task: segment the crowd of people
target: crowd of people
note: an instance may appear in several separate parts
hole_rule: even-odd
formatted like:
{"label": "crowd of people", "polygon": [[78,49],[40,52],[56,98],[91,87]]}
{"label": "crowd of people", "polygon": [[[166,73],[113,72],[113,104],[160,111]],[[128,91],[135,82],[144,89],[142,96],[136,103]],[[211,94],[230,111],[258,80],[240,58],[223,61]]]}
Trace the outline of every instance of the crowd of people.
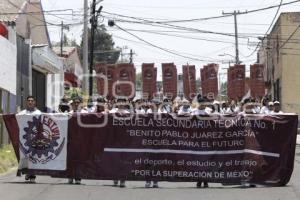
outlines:
{"label": "crowd of people", "polygon": [[222,114],[231,114],[235,113],[252,114],[282,114],[280,102],[278,101],[271,101],[265,97],[259,102],[252,98],[247,98],[239,102],[232,100],[231,102],[227,101],[220,102],[213,99],[209,99],[204,96],[198,95],[192,102],[185,99],[176,98],[172,101],[171,99],[165,98],[161,102],[156,100],[151,101],[140,99],[134,101],[123,98],[119,98],[112,101],[109,101],[102,97],[98,97],[95,102],[91,99],[88,100],[85,107],[81,97],[77,96],[69,100],[65,97],[61,100],[61,104],[59,106],[59,112],[66,112],[71,113],[75,112],[86,113],[120,113],[127,114],[131,113],[140,114],[146,114],[155,113],[159,114],[164,113],[175,113],[179,115],[199,115]]}
{"label": "crowd of people", "polygon": [[[65,95],[61,100],[58,110],[58,112],[71,114],[76,113],[113,113],[128,114],[132,113],[139,114],[161,114],[174,113],[178,115],[200,115],[223,114],[240,114],[238,113],[247,114],[280,114],[284,113],[280,109],[280,101],[271,101],[267,98],[262,98],[261,102],[251,98],[244,99],[243,101],[238,102],[234,101],[228,102],[220,102],[213,99],[209,99],[198,94],[192,102],[185,99],[175,98],[173,101],[165,97],[162,102],[153,100],[153,101],[142,100],[142,99],[131,101],[125,98],[119,98],[114,101],[109,101],[102,97],[98,97],[95,102],[90,98],[84,107],[83,100],[80,96],[76,96],[69,100]],[[22,110],[19,114],[41,114],[42,112],[36,108],[35,99],[32,95],[27,97],[26,109]],[[26,174],[25,179],[31,182],[35,182],[36,175],[32,174]],[[125,180],[114,180],[113,183],[116,186],[125,187]],[[157,188],[158,186],[158,182],[147,180],[145,186],[146,187],[151,187],[151,183],[153,182],[152,187]],[[79,177],[69,178],[68,183],[72,184],[75,179],[75,184],[80,184],[81,180]],[[208,187],[208,182],[198,181],[196,187]]]}

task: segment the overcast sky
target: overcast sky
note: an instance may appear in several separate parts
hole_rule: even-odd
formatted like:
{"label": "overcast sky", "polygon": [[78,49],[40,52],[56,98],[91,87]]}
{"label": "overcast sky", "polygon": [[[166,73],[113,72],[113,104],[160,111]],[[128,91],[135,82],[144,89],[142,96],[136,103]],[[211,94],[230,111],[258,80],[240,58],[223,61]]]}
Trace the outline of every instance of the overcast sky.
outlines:
{"label": "overcast sky", "polygon": [[[128,53],[132,48],[135,53],[134,58],[134,64],[139,72],[141,68],[141,63],[154,63],[158,69],[159,75],[158,79],[161,79],[160,67],[161,63],[174,62],[178,68],[178,72],[182,71],[182,65],[187,63],[196,65],[197,73],[198,78],[200,75],[200,70],[205,64],[213,62],[219,63],[221,72],[225,72],[224,68],[228,67],[228,62],[234,61],[235,49],[235,39],[232,35],[234,32],[234,19],[232,16],[223,18],[180,23],[166,22],[174,28],[165,28],[158,24],[146,24],[145,20],[152,21],[170,21],[212,17],[222,15],[222,12],[232,12],[236,10],[243,12],[280,4],[280,0],[187,0],[154,0],[150,1],[132,0],[105,0],[98,4],[103,6],[102,17],[98,20],[106,25],[108,19],[114,20],[119,27],[107,27],[109,33],[113,35],[116,47],[124,48],[124,53]],[[258,41],[257,37],[264,35],[268,29],[277,11],[277,8],[237,16],[239,37],[239,47],[240,59],[247,67],[256,61],[256,53],[249,56],[255,49]],[[59,24],[62,20],[66,24],[73,24],[69,31],[65,31],[69,38],[73,38],[80,42],[82,33],[83,9],[83,0],[42,0],[44,10],[73,9],[73,12],[69,10],[62,12],[57,12],[46,15],[46,20],[51,23]],[[60,35],[60,27],[48,26],[51,41],[59,41]],[[281,7],[278,13],[285,12],[294,12],[300,10],[300,2],[290,5]],[[206,33],[195,31],[195,29],[211,32]],[[181,57],[167,52],[166,51],[185,56]],[[283,4],[293,0],[282,0]],[[139,23],[132,23],[132,21],[139,21]],[[187,28],[184,30],[178,26]],[[120,15],[127,16],[122,18]],[[145,19],[143,21],[136,19]]]}

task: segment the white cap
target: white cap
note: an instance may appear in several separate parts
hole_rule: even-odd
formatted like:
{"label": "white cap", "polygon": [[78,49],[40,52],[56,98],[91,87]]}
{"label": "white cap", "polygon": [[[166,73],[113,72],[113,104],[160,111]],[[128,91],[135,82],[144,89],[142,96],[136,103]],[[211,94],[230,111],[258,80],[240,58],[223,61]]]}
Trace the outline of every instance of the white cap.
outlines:
{"label": "white cap", "polygon": [[220,102],[215,100],[214,99],[213,104],[220,104]]}
{"label": "white cap", "polygon": [[269,106],[273,106],[274,104],[271,100],[268,104]]}
{"label": "white cap", "polygon": [[276,104],[280,104],[280,102],[278,101],[274,101],[274,106]]}

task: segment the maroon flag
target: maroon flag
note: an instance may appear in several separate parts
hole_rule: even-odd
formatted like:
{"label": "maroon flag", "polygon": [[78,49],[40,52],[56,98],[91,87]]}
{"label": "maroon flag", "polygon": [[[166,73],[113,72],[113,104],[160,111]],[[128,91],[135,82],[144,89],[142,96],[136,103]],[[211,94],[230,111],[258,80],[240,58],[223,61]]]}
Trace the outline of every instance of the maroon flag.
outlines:
{"label": "maroon flag", "polygon": [[167,97],[173,99],[177,96],[177,70],[175,65],[173,64],[175,63],[162,63],[162,67],[163,83],[163,95]]}
{"label": "maroon flag", "polygon": [[156,82],[157,70],[154,66],[154,63],[143,63],[142,66],[142,92],[144,97],[146,97],[146,99],[152,99],[154,94],[156,93]]}
{"label": "maroon flag", "polygon": [[255,64],[250,66],[250,84],[251,96],[255,98],[261,99],[265,94],[264,74],[264,65],[259,64]]}

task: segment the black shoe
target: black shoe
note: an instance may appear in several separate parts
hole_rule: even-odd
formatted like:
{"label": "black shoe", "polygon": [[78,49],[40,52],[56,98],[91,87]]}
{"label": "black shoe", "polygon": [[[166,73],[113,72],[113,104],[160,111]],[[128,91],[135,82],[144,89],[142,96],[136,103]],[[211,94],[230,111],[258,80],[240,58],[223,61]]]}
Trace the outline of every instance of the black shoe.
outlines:
{"label": "black shoe", "polygon": [[75,179],[75,184],[80,185],[81,183],[81,179]]}
{"label": "black shoe", "polygon": [[125,185],[125,181],[124,180],[120,180],[120,188],[122,188],[127,187]]}
{"label": "black shoe", "polygon": [[34,175],[26,174],[25,176],[25,180],[30,182],[31,183],[35,183],[36,176]]}
{"label": "black shoe", "polygon": [[200,181],[198,181],[196,185],[197,188],[201,188],[202,182]]}
{"label": "black shoe", "polygon": [[204,186],[202,187],[207,188],[209,187],[208,182],[204,182]]}

